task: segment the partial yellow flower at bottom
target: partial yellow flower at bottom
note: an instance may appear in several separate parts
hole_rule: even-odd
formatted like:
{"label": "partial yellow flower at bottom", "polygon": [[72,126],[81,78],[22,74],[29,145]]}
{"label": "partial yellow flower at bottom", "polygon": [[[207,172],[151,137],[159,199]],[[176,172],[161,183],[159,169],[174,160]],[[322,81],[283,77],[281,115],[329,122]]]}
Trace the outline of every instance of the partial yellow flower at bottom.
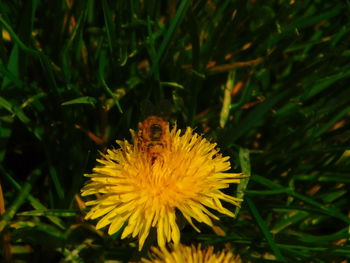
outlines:
{"label": "partial yellow flower at bottom", "polygon": [[214,254],[214,247],[210,246],[202,250],[200,244],[198,247],[190,246],[179,245],[170,251],[166,249],[160,249],[152,247],[153,252],[150,259],[142,259],[141,262],[144,263],[240,263],[242,262],[239,256],[235,255],[229,251],[222,251]]}
{"label": "partial yellow flower at bottom", "polygon": [[[229,157],[222,157],[215,145],[187,128],[183,135],[175,126],[170,132],[168,123],[162,127],[153,124],[147,125],[141,124],[138,134],[132,131],[133,143],[126,141],[117,141],[121,148],[107,150],[107,154],[102,154],[102,159],[97,160],[101,165],[93,169],[93,173],[84,175],[91,179],[82,189],[82,196],[95,195],[97,199],[85,203],[92,207],[85,219],[92,219],[101,218],[96,225],[97,230],[109,224],[108,234],[112,235],[125,226],[122,232],[121,239],[129,236],[138,237],[140,251],[151,229],[156,229],[158,245],[163,248],[167,242],[173,242],[176,246],[180,240],[180,232],[176,220],[176,211],[180,212],[185,219],[198,231],[191,219],[212,226],[212,219],[218,220],[219,218],[207,209],[215,210],[230,217],[235,217],[231,211],[223,207],[221,201],[227,202],[236,206],[240,206],[241,199],[225,194],[219,190],[229,187],[229,183],[239,183],[243,175],[224,172],[230,169]],[[145,134],[150,128],[153,134]]]}

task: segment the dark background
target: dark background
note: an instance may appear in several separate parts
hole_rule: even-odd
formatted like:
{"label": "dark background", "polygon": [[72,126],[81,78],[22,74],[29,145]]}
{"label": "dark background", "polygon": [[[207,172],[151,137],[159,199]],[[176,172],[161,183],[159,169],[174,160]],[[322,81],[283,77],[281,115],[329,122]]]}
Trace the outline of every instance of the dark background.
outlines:
{"label": "dark background", "polygon": [[249,150],[252,173],[245,194],[245,201],[236,220],[222,217],[218,225],[226,232],[226,236],[216,236],[210,228],[202,226],[200,235],[188,226],[182,232],[182,243],[212,245],[219,249],[229,246],[247,262],[345,262],[350,259],[349,234],[349,188],[350,156],[349,141],[350,97],[349,80],[350,72],[349,1],[276,1],[237,1],[233,0],[181,1],[102,0],[72,1],[13,0],[0,2],[0,26],[2,33],[0,41],[0,170],[2,191],[1,202],[2,258],[19,262],[102,262],[109,259],[128,261],[136,251],[134,240],[120,240],[119,236],[110,237],[103,231],[95,231],[93,222],[84,222],[80,190],[86,180],[82,174],[91,172],[99,152],[114,144],[116,139],[130,138],[129,128],[135,129],[145,115],[140,106],[147,99],[157,108],[166,100],[170,123],[176,121],[179,127],[191,126],[210,140],[216,141],[224,154],[231,156],[233,171],[241,171],[243,166],[237,154],[244,149]]}

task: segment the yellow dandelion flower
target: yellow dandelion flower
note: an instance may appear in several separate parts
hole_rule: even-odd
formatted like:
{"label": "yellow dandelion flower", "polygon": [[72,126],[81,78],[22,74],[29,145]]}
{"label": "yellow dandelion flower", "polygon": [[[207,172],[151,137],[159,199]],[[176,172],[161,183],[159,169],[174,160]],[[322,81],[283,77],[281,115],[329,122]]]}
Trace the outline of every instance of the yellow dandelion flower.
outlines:
{"label": "yellow dandelion flower", "polygon": [[230,251],[222,251],[214,254],[214,247],[210,246],[202,250],[200,245],[197,247],[191,246],[177,245],[174,249],[170,251],[166,249],[160,249],[152,247],[152,252],[150,260],[142,258],[141,263],[240,263],[242,262],[239,256],[235,255]]}
{"label": "yellow dandelion flower", "polygon": [[239,183],[242,174],[224,172],[230,169],[229,157],[222,157],[215,145],[187,128],[183,135],[175,126],[170,132],[168,123],[154,117],[146,122],[140,123],[140,131],[136,134],[131,130],[133,138],[133,144],[126,141],[117,141],[121,148],[107,150],[107,154],[102,154],[102,158],[97,160],[101,164],[93,169],[93,173],[84,175],[91,179],[82,189],[82,196],[96,195],[98,199],[86,202],[87,206],[92,206],[85,219],[94,219],[102,217],[96,225],[97,230],[109,224],[108,234],[112,235],[125,226],[121,235],[122,239],[128,236],[138,237],[140,251],[152,227],[157,230],[158,245],[163,248],[167,242],[180,243],[180,232],[176,220],[176,210],[180,211],[184,218],[198,231],[191,219],[212,226],[212,219],[219,219],[208,208],[215,210],[230,217],[234,217],[233,213],[222,205],[221,200],[239,206],[241,199],[224,194],[220,190],[228,187],[230,183]]}

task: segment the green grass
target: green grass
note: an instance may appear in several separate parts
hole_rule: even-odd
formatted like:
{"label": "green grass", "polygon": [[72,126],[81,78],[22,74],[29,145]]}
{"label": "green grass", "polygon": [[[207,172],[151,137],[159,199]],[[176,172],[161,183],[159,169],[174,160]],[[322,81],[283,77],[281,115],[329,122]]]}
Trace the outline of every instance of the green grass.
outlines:
{"label": "green grass", "polygon": [[136,128],[143,115],[140,105],[146,99],[157,105],[165,99],[171,102],[170,121],[176,121],[179,127],[191,126],[211,140],[216,141],[225,155],[231,156],[233,170],[251,173],[251,177],[229,192],[243,195],[245,200],[235,220],[223,216],[218,224],[227,234],[219,237],[210,229],[203,226],[200,235],[187,226],[182,232],[182,242],[211,244],[220,249],[230,244],[234,252],[240,254],[244,262],[347,262],[350,258],[349,232],[350,166],[350,37],[349,1],[246,1],[224,0],[202,1],[109,1],[57,1],[45,2],[37,0],[19,1],[0,1],[0,27],[3,35],[0,39],[0,175],[3,194],[0,204],[4,205],[0,222],[2,258],[19,262],[102,262],[106,260],[127,261],[138,256],[134,240],[120,240],[118,234],[110,237],[103,231],[96,231],[91,221],[85,222],[77,197],[85,181],[83,174],[91,171],[99,152],[114,144],[115,139],[130,139],[129,128]]}

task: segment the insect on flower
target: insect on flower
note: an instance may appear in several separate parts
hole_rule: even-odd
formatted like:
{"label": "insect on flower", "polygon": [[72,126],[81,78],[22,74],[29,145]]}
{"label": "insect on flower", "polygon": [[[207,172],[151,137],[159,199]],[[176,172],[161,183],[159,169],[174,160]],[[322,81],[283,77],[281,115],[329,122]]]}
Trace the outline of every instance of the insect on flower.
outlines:
{"label": "insect on flower", "polygon": [[99,163],[90,174],[84,174],[90,179],[82,190],[82,196],[95,195],[95,199],[85,202],[91,208],[84,219],[99,219],[96,225],[97,230],[109,225],[107,233],[111,235],[122,230],[121,239],[128,237],[138,238],[139,250],[141,250],[150,233],[156,230],[159,248],[166,248],[167,243],[173,243],[175,247],[180,244],[181,231],[178,222],[181,215],[196,231],[200,231],[195,222],[202,223],[213,227],[213,220],[220,220],[214,211],[231,217],[235,217],[234,213],[223,206],[224,201],[238,207],[243,199],[223,193],[223,189],[228,188],[229,184],[241,182],[242,174],[229,172],[231,167],[229,157],[223,157],[215,143],[212,143],[198,134],[190,126],[182,131],[175,124],[170,130],[169,123],[159,112],[152,112],[140,123],[138,133],[130,129],[133,139],[133,144],[125,140],[116,142],[121,146],[117,149],[110,149],[97,160]]}
{"label": "insect on flower", "polygon": [[144,121],[139,123],[139,128],[137,140],[138,140],[138,145],[142,151],[143,151],[151,158],[152,165],[156,159],[160,157],[160,153],[167,147],[169,147],[170,140],[169,123],[162,118],[157,116],[148,116]]}
{"label": "insect on flower", "polygon": [[157,107],[153,105],[150,101],[144,100],[141,104],[141,111],[143,115],[147,114],[148,115],[143,121],[138,124],[138,131],[137,135],[136,142],[139,148],[148,155],[153,165],[156,159],[159,159],[163,150],[170,146],[170,138],[169,123],[166,119],[170,113],[167,110],[171,108],[167,100],[162,100]]}

